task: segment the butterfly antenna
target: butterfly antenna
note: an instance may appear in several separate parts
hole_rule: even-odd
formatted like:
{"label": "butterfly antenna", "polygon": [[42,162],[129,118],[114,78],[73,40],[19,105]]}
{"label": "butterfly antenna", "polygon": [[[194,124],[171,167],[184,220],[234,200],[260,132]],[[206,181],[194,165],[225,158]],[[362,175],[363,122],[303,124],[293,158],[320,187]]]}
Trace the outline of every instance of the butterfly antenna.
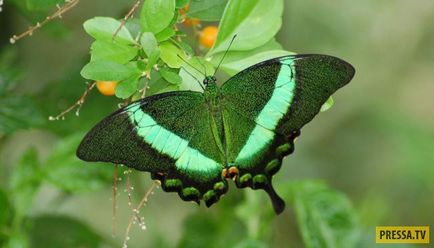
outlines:
{"label": "butterfly antenna", "polygon": [[185,68],[183,67],[181,67],[184,71],[197,81],[201,88],[205,91],[205,89],[200,81],[201,80],[199,80]]}
{"label": "butterfly antenna", "polygon": [[206,75],[195,67],[193,66],[186,60],[178,54],[176,55],[184,62],[198,72],[206,77]]}
{"label": "butterfly antenna", "polygon": [[237,36],[238,35],[234,35],[228,47],[219,63],[215,71],[214,76],[215,74],[218,70],[223,61],[227,54],[229,50],[232,45],[232,44]]}
{"label": "butterfly antenna", "polygon": [[201,64],[204,69],[205,75],[207,75],[207,70],[205,64],[201,62],[203,61],[199,60],[198,60],[200,64]]}

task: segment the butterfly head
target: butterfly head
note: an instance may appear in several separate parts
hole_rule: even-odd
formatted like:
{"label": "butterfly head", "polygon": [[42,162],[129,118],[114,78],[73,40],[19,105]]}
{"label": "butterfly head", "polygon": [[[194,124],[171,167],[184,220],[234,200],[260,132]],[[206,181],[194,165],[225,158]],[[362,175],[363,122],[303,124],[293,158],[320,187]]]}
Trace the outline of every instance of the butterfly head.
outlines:
{"label": "butterfly head", "polygon": [[206,86],[211,85],[215,85],[217,80],[215,76],[206,76],[204,80],[203,79],[203,84]]}

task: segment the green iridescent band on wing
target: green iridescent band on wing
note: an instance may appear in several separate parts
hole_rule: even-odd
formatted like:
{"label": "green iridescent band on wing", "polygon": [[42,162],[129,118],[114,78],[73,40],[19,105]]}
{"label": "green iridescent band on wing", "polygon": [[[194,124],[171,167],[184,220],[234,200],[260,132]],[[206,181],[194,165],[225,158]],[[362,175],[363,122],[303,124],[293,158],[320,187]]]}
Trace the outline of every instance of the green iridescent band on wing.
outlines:
{"label": "green iridescent band on wing", "polygon": [[175,166],[182,171],[187,171],[201,177],[205,180],[209,179],[208,177],[222,170],[222,165],[211,159],[205,156],[196,149],[189,147],[189,141],[182,138],[176,134],[157,124],[157,122],[149,115],[144,112],[139,105],[137,105],[129,109],[128,113],[132,124],[137,125],[136,130],[135,130],[138,135],[143,138],[143,141],[152,146],[157,151],[170,157],[176,161]]}
{"label": "green iridescent band on wing", "polygon": [[274,86],[273,94],[255,120],[256,125],[249,137],[235,160],[235,164],[242,166],[251,166],[253,165],[247,162],[257,153],[262,149],[271,143],[275,136],[274,131],[278,123],[281,119],[288,111],[294,96],[295,82],[295,76],[292,69],[293,63],[293,59],[287,59],[281,60],[281,67]]}

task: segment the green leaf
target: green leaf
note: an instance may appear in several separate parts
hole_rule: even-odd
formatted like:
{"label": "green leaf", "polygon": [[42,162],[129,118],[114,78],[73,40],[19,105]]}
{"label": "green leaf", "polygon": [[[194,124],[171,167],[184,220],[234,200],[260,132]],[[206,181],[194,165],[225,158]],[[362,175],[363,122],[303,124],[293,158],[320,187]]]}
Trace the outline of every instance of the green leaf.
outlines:
{"label": "green leaf", "polygon": [[119,82],[115,89],[115,95],[119,98],[125,99],[133,95],[137,90],[137,89],[139,78],[140,77],[134,76],[130,78]]}
{"label": "green leaf", "polygon": [[81,72],[82,77],[90,80],[101,81],[120,81],[131,77],[136,74],[139,74],[140,72],[136,67],[125,65],[110,61],[92,61],[85,65]]}
{"label": "green leaf", "polygon": [[334,100],[332,96],[322,105],[322,106],[320,110],[322,112],[324,112],[330,109],[334,104]]}
{"label": "green leaf", "polygon": [[170,38],[176,34],[174,30],[172,29],[174,28],[169,27],[167,28],[166,28],[157,34],[156,35],[156,39],[160,42],[168,40]]}
{"label": "green leaf", "polygon": [[223,12],[228,1],[229,0],[192,0],[190,4],[190,7],[188,12],[187,15],[192,18],[197,18],[204,21],[219,21],[222,16]]}
{"label": "green leaf", "polygon": [[271,0],[267,1],[259,0],[240,1],[232,0],[227,5],[220,23],[218,35],[213,48],[208,54],[215,54],[227,50],[230,42],[234,35],[238,35],[230,50],[239,51],[250,50],[262,46],[274,37],[280,28],[282,23],[283,4],[283,0]]}
{"label": "green leaf", "polygon": [[154,51],[159,49],[157,40],[154,35],[150,32],[145,32],[144,34],[143,32],[141,39],[140,38],[140,43],[145,53],[149,58],[151,55]]}
{"label": "green leaf", "polygon": [[36,109],[34,104],[28,97],[16,96],[8,96],[0,97],[0,134],[9,134],[17,130],[21,129],[25,129],[38,126],[44,124],[44,119],[38,110]]}
{"label": "green leaf", "polygon": [[180,68],[183,63],[183,60],[177,56],[180,56],[185,59],[185,55],[183,51],[178,47],[171,42],[170,41],[166,41],[161,43],[159,47],[161,52],[160,55],[161,58],[169,67],[174,68]]}
{"label": "green leaf", "polygon": [[290,189],[291,201],[294,207],[299,227],[305,247],[311,248],[320,247],[354,247],[359,238],[359,232],[358,223],[355,211],[347,197],[344,195],[327,187],[321,183],[307,181],[307,182],[292,183],[291,186],[286,185],[282,188]]}
{"label": "green leaf", "polygon": [[145,33],[149,31],[155,34],[159,33],[164,29],[169,26],[174,16],[175,8],[175,0],[146,0],[143,5],[141,13],[140,21],[142,28]]}
{"label": "green leaf", "polygon": [[64,216],[44,215],[46,216],[39,216],[29,220],[32,224],[28,234],[31,248],[46,248],[63,247],[67,248],[72,247],[102,247],[102,237],[93,230],[87,225],[70,217]]}
{"label": "green leaf", "polygon": [[64,138],[56,144],[55,148],[48,157],[45,163],[45,172],[48,183],[49,182],[61,189],[68,192],[85,192],[97,190],[104,186],[109,185],[112,179],[113,169],[113,165],[97,164],[90,164],[80,160],[76,156],[76,150],[84,135],[74,135],[69,137]]}
{"label": "green leaf", "polygon": [[[97,40],[102,40],[110,42],[113,40],[113,36],[118,28],[121,26],[121,22],[120,22],[115,19],[108,17],[96,17],[86,21],[84,24],[84,28],[87,33]],[[117,34],[114,40],[122,44],[134,44],[136,43],[128,30],[124,25]]]}
{"label": "green leaf", "polygon": [[113,42],[109,41],[100,40],[96,40],[91,47],[91,61],[103,60],[107,60],[119,63],[124,64],[128,62],[137,56],[138,51],[137,47]]}
{"label": "green leaf", "polygon": [[190,1],[191,0],[176,0],[176,8],[180,9],[181,8],[185,7]]}
{"label": "green leaf", "polygon": [[16,216],[23,217],[31,207],[35,194],[39,188],[43,177],[42,172],[39,166],[38,156],[36,151],[34,148],[30,148],[30,149],[26,151],[20,160],[11,177],[10,186],[12,193],[12,201],[16,211]]}
{"label": "green leaf", "polygon": [[175,71],[168,68],[163,67],[161,68],[160,69],[160,73],[162,77],[170,83],[176,85],[178,85],[182,83],[182,79]]}
{"label": "green leaf", "polygon": [[150,96],[156,94],[158,94],[171,91],[175,91],[179,90],[179,86],[178,85],[174,85],[165,80],[158,71],[152,69],[151,74],[151,78],[148,84],[148,88],[146,92],[146,96]]}
{"label": "green leaf", "polygon": [[189,90],[202,92],[204,90],[199,86],[202,85],[203,87],[203,81],[205,77],[205,69],[207,75],[213,75],[215,71],[214,67],[208,62],[198,57],[192,57],[187,63],[183,63],[181,69],[179,73],[183,81],[180,87],[180,90]]}

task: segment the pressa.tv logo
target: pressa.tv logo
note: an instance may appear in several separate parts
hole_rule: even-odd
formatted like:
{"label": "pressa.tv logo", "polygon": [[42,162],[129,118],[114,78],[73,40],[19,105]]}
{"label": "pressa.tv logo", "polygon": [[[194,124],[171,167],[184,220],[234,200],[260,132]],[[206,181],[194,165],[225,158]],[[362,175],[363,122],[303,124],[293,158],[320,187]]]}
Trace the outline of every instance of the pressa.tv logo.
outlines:
{"label": "pressa.tv logo", "polygon": [[376,243],[404,243],[411,244],[409,243],[416,244],[430,244],[430,230],[429,226],[376,226]]}

